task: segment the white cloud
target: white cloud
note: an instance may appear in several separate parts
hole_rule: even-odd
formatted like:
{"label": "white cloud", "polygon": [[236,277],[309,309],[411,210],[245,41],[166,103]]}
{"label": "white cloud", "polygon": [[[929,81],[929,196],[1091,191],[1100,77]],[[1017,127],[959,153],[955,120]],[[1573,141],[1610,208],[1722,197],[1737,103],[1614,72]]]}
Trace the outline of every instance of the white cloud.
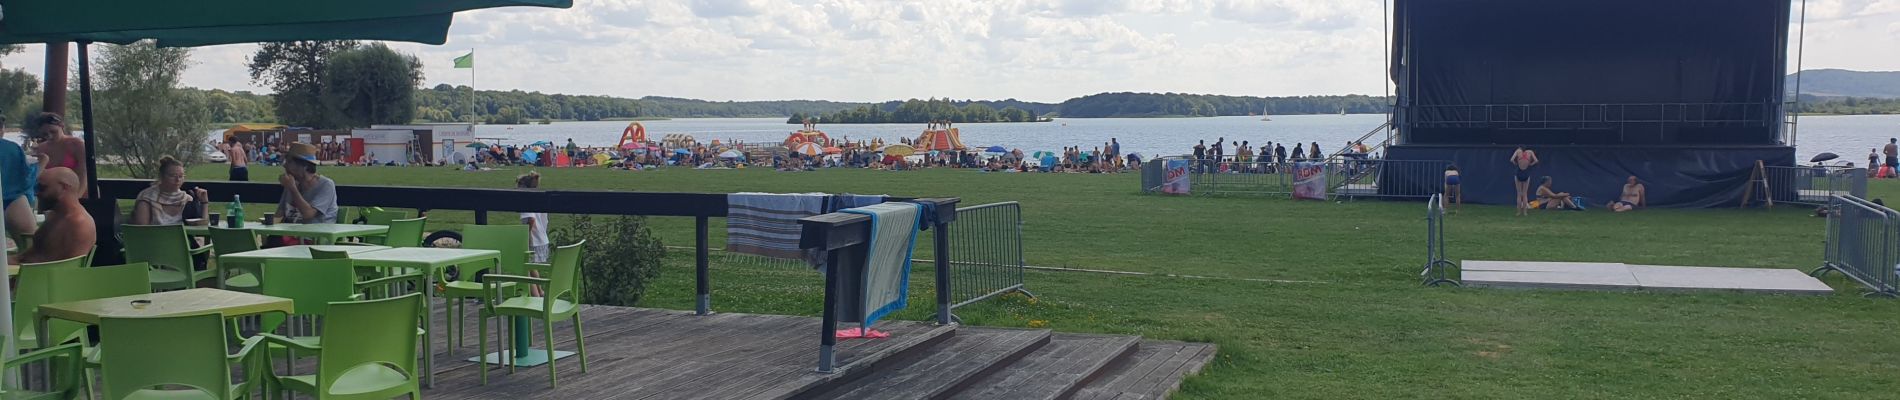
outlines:
{"label": "white cloud", "polygon": [[[1268,95],[1383,93],[1380,0],[966,0],[933,2],[885,0],[597,0],[577,2],[573,9],[512,8],[460,13],[445,46],[393,45],[423,58],[428,83],[468,84],[470,70],[452,68],[448,61],[473,49],[478,53],[478,87],[634,97],[657,95],[727,100],[809,98],[861,101],[932,97],[1001,98],[1053,101],[1104,91],[1146,91]],[[1900,70],[1900,53],[1868,50],[1900,47],[1900,0],[1811,0],[1806,67]],[[187,85],[254,91],[242,62],[256,46],[236,45],[197,49]],[[6,67],[41,70],[42,46],[28,46],[26,52],[0,59]]]}

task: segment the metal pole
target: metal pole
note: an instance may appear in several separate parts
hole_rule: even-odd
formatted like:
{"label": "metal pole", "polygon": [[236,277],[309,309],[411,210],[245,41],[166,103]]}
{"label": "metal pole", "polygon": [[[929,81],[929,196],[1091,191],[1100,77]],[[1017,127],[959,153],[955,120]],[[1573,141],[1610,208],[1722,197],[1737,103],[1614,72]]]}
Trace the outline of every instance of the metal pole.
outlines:
{"label": "metal pole", "polygon": [[943,325],[951,324],[953,319],[952,311],[950,307],[951,301],[950,267],[949,224],[940,221],[935,223],[934,246],[934,253],[936,268],[937,314],[938,324]]}
{"label": "metal pole", "polygon": [[821,373],[833,373],[834,355],[833,349],[835,345],[837,332],[836,297],[840,291],[839,275],[838,266],[841,260],[838,254],[838,250],[828,250],[828,255],[825,267],[825,282],[821,328],[821,340],[816,370]]}
{"label": "metal pole", "polygon": [[696,220],[696,290],[697,296],[696,315],[707,315],[711,313],[710,308],[709,243],[709,222],[707,216],[698,216]]}
{"label": "metal pole", "polygon": [[1795,95],[1793,120],[1789,127],[1788,140],[1787,145],[1794,147],[1798,134],[1800,111],[1800,99],[1803,74],[1803,66],[1805,46],[1805,28],[1807,0],[1801,0],[1800,23],[1798,27],[1796,64]]}
{"label": "metal pole", "polygon": [[81,41],[77,43],[81,98],[82,122],[86,133],[83,138],[86,157],[86,171],[87,175],[86,190],[88,198],[98,198],[99,194],[98,179],[96,160],[96,137],[99,131],[94,123],[92,99],[92,85],[90,73],[88,42]]}

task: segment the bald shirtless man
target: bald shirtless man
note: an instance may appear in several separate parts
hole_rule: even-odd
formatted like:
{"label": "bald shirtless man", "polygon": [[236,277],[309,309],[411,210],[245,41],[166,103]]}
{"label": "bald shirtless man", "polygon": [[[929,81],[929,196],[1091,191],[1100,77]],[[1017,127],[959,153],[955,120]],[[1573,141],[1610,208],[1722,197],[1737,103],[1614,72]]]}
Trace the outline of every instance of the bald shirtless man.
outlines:
{"label": "bald shirtless man", "polygon": [[1623,188],[1619,199],[1608,204],[1609,207],[1616,212],[1627,212],[1646,205],[1646,189],[1644,185],[1639,182],[1638,178],[1634,176],[1630,176]]}
{"label": "bald shirtless man", "polygon": [[15,260],[20,263],[40,263],[65,260],[86,255],[95,245],[96,231],[93,219],[80,204],[80,196],[83,185],[77,175],[69,168],[59,167],[43,171],[39,177],[37,189],[40,197],[40,204],[47,217],[45,223],[40,226],[33,239],[33,245]]}

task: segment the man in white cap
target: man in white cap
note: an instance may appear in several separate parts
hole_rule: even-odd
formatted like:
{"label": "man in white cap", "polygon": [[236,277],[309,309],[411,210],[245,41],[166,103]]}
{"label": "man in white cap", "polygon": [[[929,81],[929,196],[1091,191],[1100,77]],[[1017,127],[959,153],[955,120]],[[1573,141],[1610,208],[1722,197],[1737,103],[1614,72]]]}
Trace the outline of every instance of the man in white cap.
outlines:
{"label": "man in white cap", "polygon": [[316,147],[305,143],[292,143],[283,152],[284,166],[285,173],[278,179],[284,190],[277,208],[277,214],[282,221],[288,223],[336,223],[338,209],[334,181],[317,173]]}

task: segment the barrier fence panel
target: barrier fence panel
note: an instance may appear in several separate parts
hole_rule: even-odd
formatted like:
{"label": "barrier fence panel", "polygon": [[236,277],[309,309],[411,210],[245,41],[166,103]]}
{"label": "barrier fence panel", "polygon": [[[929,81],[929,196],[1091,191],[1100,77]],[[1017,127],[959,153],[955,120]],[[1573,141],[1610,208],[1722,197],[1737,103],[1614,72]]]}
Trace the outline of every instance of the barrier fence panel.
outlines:
{"label": "barrier fence panel", "polygon": [[1427,260],[1420,275],[1425,286],[1437,286],[1443,284],[1459,286],[1460,282],[1453,277],[1457,265],[1448,260],[1445,250],[1444,230],[1445,212],[1442,195],[1432,195],[1427,202]]}
{"label": "barrier fence panel", "polygon": [[1828,205],[1834,195],[1843,195],[1866,199],[1867,170],[1859,168],[1828,167],[1824,166],[1791,167],[1765,166],[1771,197],[1775,203],[1788,203],[1818,206]]}
{"label": "barrier fence panel", "polygon": [[1451,161],[1417,160],[1349,159],[1341,159],[1332,167],[1337,178],[1333,183],[1335,195],[1349,199],[1361,197],[1426,199],[1443,193],[1445,172]]}
{"label": "barrier fence panel", "polygon": [[1837,271],[1880,295],[1891,296],[1900,295],[1900,276],[1896,275],[1896,263],[1900,261],[1900,212],[1853,196],[1835,195],[1827,206],[1827,230],[1823,265],[1811,273],[1818,278],[1830,271]]}
{"label": "barrier fence panel", "polygon": [[1020,204],[1014,202],[1005,202],[957,208],[957,218],[952,224],[950,267],[951,308],[953,309],[1011,292],[1019,292],[1034,297],[1025,287]]}

